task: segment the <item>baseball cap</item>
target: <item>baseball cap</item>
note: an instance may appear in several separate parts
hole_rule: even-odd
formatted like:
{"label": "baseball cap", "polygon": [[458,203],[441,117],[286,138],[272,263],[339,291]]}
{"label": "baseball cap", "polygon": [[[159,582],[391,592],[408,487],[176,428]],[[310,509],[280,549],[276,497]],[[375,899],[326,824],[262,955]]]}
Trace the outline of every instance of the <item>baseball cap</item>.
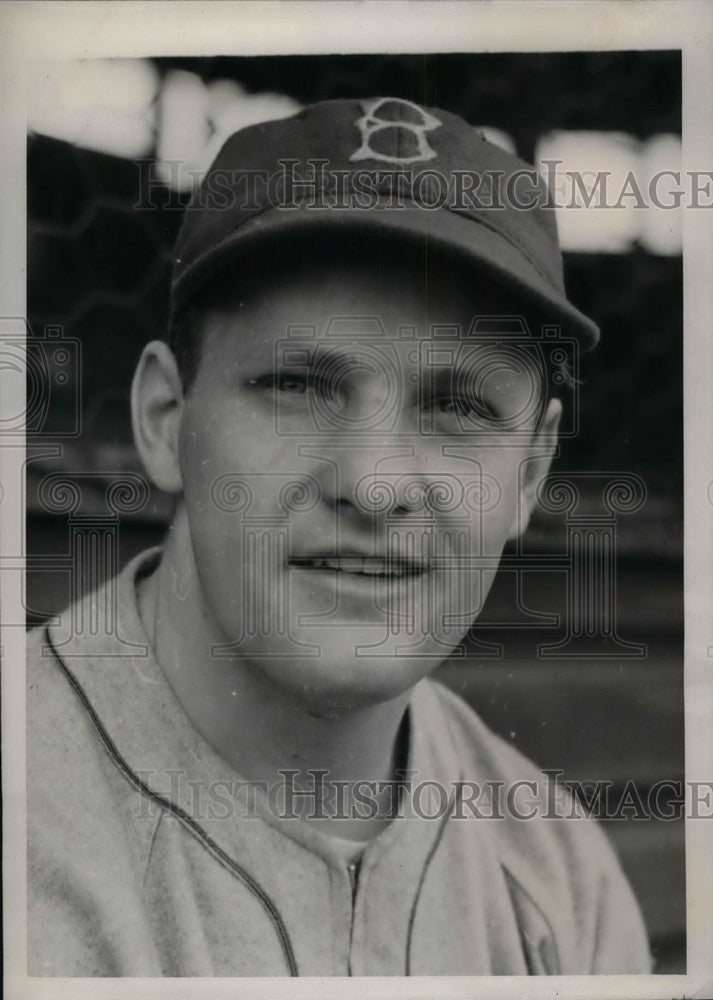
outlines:
{"label": "baseball cap", "polygon": [[341,99],[315,103],[289,118],[252,125],[233,134],[226,141],[188,204],[176,244],[171,292],[174,315],[215,278],[218,271],[266,241],[292,234],[347,236],[347,231],[382,232],[408,240],[426,240],[429,250],[448,250],[540,307],[548,323],[558,324],[586,350],[599,340],[598,326],[567,299],[552,194],[535,168],[496,145],[455,114],[399,98],[383,97],[363,100]]}

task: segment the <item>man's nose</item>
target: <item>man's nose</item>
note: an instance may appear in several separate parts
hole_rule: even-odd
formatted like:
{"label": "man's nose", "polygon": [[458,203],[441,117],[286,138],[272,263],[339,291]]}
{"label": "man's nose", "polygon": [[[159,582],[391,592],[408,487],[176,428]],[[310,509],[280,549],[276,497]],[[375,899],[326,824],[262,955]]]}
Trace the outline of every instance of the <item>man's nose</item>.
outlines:
{"label": "man's nose", "polygon": [[[396,514],[405,514],[422,506],[426,483],[420,455],[423,451],[423,443],[413,422],[413,407],[409,406],[410,393],[396,369],[386,365],[371,365],[369,371],[361,369],[355,358],[355,376],[337,412],[322,415],[320,434],[323,444],[321,451],[331,470],[322,469],[323,500],[332,508],[352,512],[359,517],[373,519]],[[310,446],[313,455],[321,449],[318,444],[316,450]]]}
{"label": "man's nose", "polygon": [[345,381],[347,383],[339,414],[335,414],[334,429],[350,430],[355,433],[362,431],[377,435],[408,431],[406,414],[404,409],[407,393],[402,383],[403,375],[388,358],[370,358],[365,361],[357,356],[352,359],[354,370]]}
{"label": "man's nose", "polygon": [[343,435],[330,442],[330,447],[310,449],[315,458],[320,450],[327,461],[319,475],[323,500],[330,507],[363,519],[373,520],[398,514],[404,515],[422,507],[427,487],[425,471],[419,466],[418,451],[415,445],[399,438],[398,434],[380,435]]}

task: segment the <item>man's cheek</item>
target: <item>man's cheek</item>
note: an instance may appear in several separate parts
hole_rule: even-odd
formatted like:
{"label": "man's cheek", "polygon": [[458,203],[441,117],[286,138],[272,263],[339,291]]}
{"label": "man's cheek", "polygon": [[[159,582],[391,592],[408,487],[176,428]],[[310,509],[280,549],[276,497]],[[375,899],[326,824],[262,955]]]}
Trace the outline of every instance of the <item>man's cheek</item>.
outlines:
{"label": "man's cheek", "polygon": [[478,515],[480,523],[479,554],[490,560],[499,558],[510,534],[513,525],[518,519],[518,503],[519,499],[517,462],[513,460],[512,467],[492,473],[488,478],[488,489],[483,498]]}
{"label": "man's cheek", "polygon": [[228,474],[237,475],[241,464],[237,450],[215,427],[212,434],[209,427],[198,430],[190,430],[183,434],[179,447],[179,459],[184,484],[190,484],[194,491],[209,496],[219,488],[219,484]]}

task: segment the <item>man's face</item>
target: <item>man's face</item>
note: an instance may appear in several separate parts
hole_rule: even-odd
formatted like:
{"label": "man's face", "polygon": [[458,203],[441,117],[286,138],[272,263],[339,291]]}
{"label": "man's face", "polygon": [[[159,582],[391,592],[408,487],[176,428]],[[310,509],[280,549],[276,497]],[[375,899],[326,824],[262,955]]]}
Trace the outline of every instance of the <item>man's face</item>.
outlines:
{"label": "man's face", "polygon": [[179,435],[179,457],[183,497],[197,573],[215,641],[315,711],[338,710],[388,700],[409,689],[452,651],[477,617],[491,585],[504,544],[517,530],[525,483],[534,477],[532,455],[542,455],[541,428],[556,429],[559,403],[551,403],[543,419],[542,374],[522,338],[495,338],[471,327],[475,316],[512,315],[517,309],[487,288],[448,271],[430,287],[408,264],[374,265],[365,261],[357,266],[323,262],[277,281],[269,274],[236,303],[204,314],[200,367],[183,406]]}

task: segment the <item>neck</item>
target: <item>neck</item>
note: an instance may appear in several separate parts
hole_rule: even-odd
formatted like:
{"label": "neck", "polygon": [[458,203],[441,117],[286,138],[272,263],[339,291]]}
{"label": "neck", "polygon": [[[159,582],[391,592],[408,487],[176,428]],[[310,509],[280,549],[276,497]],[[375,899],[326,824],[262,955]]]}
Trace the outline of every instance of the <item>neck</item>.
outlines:
{"label": "neck", "polygon": [[237,656],[216,658],[210,655],[211,645],[228,641],[205,606],[184,520],[179,514],[170,533],[161,562],[153,574],[139,583],[139,609],[155,655],[184,711],[200,734],[224,760],[247,780],[274,783],[282,780],[282,771],[293,772],[295,786],[314,787],[314,772],[327,772],[324,782],[392,781],[398,767],[406,764],[399,757],[398,736],[411,692],[387,702],[332,712],[294,701],[292,694],[273,681],[260,666]]}

